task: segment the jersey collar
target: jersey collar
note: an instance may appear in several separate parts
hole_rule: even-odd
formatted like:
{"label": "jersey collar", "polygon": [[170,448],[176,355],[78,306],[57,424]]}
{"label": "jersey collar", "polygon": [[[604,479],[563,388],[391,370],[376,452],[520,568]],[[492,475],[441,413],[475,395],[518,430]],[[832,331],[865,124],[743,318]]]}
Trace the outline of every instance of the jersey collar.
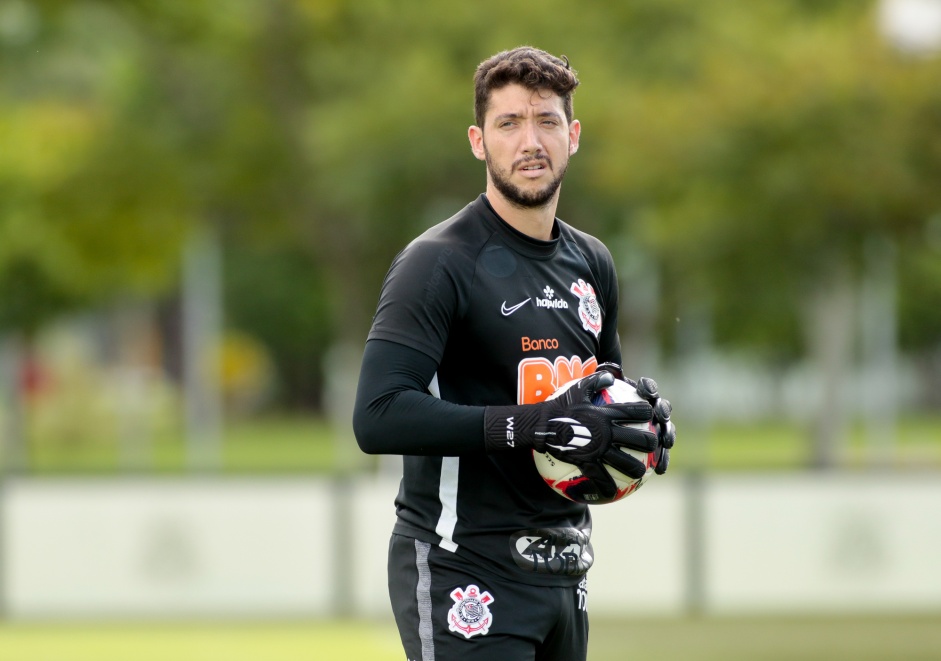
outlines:
{"label": "jersey collar", "polygon": [[559,220],[555,219],[552,231],[553,238],[547,241],[536,239],[520,232],[503,220],[492,207],[486,195],[482,193],[477,200],[477,204],[483,217],[503,236],[509,247],[526,256],[534,258],[550,258],[557,252],[560,242]]}

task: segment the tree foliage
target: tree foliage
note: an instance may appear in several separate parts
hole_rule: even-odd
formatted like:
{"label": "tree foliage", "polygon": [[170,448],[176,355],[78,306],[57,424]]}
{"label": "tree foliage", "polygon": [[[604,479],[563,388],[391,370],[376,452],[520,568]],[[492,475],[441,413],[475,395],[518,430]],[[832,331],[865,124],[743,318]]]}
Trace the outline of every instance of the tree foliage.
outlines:
{"label": "tree foliage", "polygon": [[[568,56],[582,79],[574,104],[584,127],[582,143],[566,181],[560,215],[612,242],[622,239],[651,254],[662,267],[667,320],[690,296],[710,300],[719,341],[762,346],[791,357],[801,352],[801,304],[808,291],[827,286],[828,265],[837,260],[857,271],[870,236],[898,242],[903,283],[902,338],[913,348],[936,345],[940,334],[937,230],[928,222],[941,208],[941,94],[938,59],[908,59],[892,51],[877,30],[874,3],[849,0],[742,3],[676,0],[564,3],[553,0],[536,7],[486,1],[440,5],[369,0],[201,0],[193,2],[13,0],[0,9],[0,327],[32,330],[63,309],[92,305],[119,295],[167,296],[177,284],[180,246],[196,225],[214,225],[226,244],[230,319],[273,344],[282,364],[314,368],[331,340],[365,337],[381,278],[391,258],[416,233],[454,212],[484,188],[484,169],[469,153],[464,129],[473,122],[471,80],[476,63],[498,50],[528,43]],[[269,312],[253,315],[247,300]]]}

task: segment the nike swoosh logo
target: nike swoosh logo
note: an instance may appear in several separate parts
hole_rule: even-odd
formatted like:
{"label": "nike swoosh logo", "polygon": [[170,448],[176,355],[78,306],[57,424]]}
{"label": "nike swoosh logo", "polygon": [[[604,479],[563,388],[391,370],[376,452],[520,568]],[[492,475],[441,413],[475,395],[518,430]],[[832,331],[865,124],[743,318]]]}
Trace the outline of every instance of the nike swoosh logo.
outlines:
{"label": "nike swoosh logo", "polygon": [[503,303],[501,309],[503,316],[508,316],[512,314],[523,306],[531,300],[531,298],[528,298],[523,301],[511,307],[507,307],[505,300]]}

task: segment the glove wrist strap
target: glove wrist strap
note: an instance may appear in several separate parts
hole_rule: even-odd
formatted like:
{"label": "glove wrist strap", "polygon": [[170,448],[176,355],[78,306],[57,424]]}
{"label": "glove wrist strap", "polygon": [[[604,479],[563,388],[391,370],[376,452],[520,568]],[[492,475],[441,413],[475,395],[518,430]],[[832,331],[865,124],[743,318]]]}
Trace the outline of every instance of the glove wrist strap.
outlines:
{"label": "glove wrist strap", "polygon": [[486,406],[484,417],[485,447],[487,452],[491,453],[523,448],[528,449],[534,448],[534,439],[531,433],[536,406],[512,405],[508,406]]}

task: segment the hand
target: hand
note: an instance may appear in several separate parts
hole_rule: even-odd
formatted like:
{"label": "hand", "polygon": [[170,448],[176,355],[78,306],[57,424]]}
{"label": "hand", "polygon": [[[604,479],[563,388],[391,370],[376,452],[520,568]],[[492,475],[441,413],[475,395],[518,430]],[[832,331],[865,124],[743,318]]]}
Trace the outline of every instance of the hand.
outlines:
{"label": "hand", "polygon": [[653,422],[657,429],[658,443],[658,452],[655,470],[656,474],[661,475],[668,469],[670,454],[670,449],[674,446],[676,437],[676,429],[670,418],[672,411],[672,406],[669,400],[660,398],[657,384],[654,380],[647,377],[642,377],[637,383],[627,380],[634,385],[639,395],[652,406],[653,414]]}
{"label": "hand", "polygon": [[675,445],[676,432],[675,427],[670,418],[672,411],[670,400],[660,398],[656,381],[647,377],[643,377],[638,381],[624,377],[621,366],[612,362],[606,362],[599,365],[596,372],[605,371],[635,387],[639,395],[650,404],[653,410],[653,422],[657,430],[658,439],[657,458],[655,471],[659,476],[666,472],[669,464],[670,450]]}
{"label": "hand", "polygon": [[614,383],[615,375],[605,368],[582,378],[555,398],[537,404],[487,407],[485,411],[485,439],[487,450],[491,452],[515,448],[525,448],[548,453],[564,461],[578,466],[589,479],[593,480],[603,496],[610,497],[616,494],[616,485],[604,467],[605,463],[633,478],[642,477],[646,470],[642,463],[619,449],[625,447],[644,452],[654,452],[660,441],[652,432],[623,426],[627,424],[649,422],[653,415],[653,407],[648,401],[595,406],[590,401],[597,392]]}

